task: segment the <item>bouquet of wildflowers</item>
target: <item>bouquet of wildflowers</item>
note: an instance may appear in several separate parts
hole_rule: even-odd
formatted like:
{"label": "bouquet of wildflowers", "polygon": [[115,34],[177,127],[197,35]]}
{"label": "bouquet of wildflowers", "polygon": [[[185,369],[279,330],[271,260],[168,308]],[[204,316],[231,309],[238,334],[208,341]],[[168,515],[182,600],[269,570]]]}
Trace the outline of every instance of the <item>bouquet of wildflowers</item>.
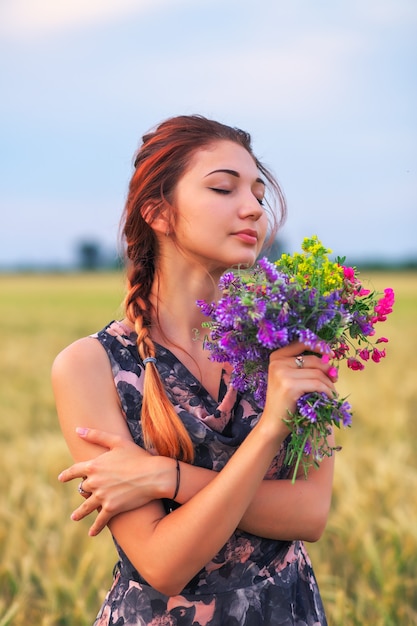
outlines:
{"label": "bouquet of wildflowers", "polygon": [[[330,362],[335,376],[337,363],[345,359],[348,367],[354,370],[362,370],[369,359],[377,363],[386,355],[379,345],[388,341],[384,336],[374,339],[376,323],[385,321],[393,306],[395,293],[389,287],[381,294],[365,289],[359,279],[356,268],[344,266],[344,259],[328,260],[330,251],[323,246],[317,237],[303,239],[302,252],[290,256],[285,254],[273,264],[263,257],[252,271],[226,272],[219,282],[221,297],[217,303],[197,302],[203,313],[212,319],[204,325],[210,330],[204,344],[211,352],[211,360],[232,364],[231,385],[240,392],[251,391],[262,409],[265,403],[269,357],[271,352],[295,341],[302,342],[312,353],[319,349],[325,362]],[[345,400],[319,393],[307,393],[299,398],[295,412],[289,414],[286,420],[292,434],[287,450],[286,464],[294,466],[293,481],[301,462],[305,472],[311,463],[317,466],[324,456],[330,456],[335,449],[326,442],[332,426],[350,426],[352,419],[351,405]]]}

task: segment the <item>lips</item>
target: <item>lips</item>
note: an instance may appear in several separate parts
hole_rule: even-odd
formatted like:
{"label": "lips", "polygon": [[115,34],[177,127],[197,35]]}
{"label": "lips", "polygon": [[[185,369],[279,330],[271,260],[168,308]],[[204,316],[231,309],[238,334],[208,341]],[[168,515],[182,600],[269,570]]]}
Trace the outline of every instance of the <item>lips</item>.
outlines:
{"label": "lips", "polygon": [[251,244],[256,244],[258,239],[258,235],[256,231],[251,229],[244,229],[233,234],[241,240],[246,243]]}

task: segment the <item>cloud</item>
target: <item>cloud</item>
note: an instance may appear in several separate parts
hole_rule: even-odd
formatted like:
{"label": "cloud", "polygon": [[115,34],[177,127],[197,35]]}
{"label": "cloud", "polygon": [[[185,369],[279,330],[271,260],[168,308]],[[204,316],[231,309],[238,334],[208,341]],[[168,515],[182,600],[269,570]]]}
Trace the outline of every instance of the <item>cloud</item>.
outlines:
{"label": "cloud", "polygon": [[357,14],[379,25],[387,25],[392,26],[398,24],[406,24],[415,23],[417,19],[417,6],[414,0],[367,0],[367,3],[362,0],[356,0],[356,8]]}
{"label": "cloud", "polygon": [[[412,250],[415,220],[415,87],[413,60],[416,48],[415,29],[417,6],[416,0],[343,0],[339,3],[297,0],[287,3],[271,0],[113,0],[0,0],[0,63],[4,86],[0,114],[7,123],[3,130],[2,169],[6,172],[0,196],[0,205],[8,207],[8,232],[18,231],[22,218],[28,225],[28,239],[4,237],[0,244],[0,260],[39,255],[55,257],[84,233],[94,232],[105,242],[116,233],[119,210],[138,136],[159,120],[178,113],[201,113],[252,131],[256,153],[278,173],[291,206],[286,238],[295,237],[295,247],[307,232],[317,232],[330,245],[368,253],[370,232],[375,253],[392,248],[392,255]],[[333,241],[342,231],[345,241]]]}
{"label": "cloud", "polygon": [[79,27],[102,24],[112,20],[132,16],[136,17],[142,13],[159,11],[165,7],[173,6],[177,7],[188,3],[192,0],[2,0],[0,11],[0,34],[7,39],[20,40],[28,38],[40,38],[46,35]]}
{"label": "cloud", "polygon": [[[345,33],[331,34],[323,32],[316,32],[284,41],[282,45],[272,45],[258,48],[255,56],[252,51],[239,50],[226,59],[221,55],[217,61],[218,67],[223,67],[222,83],[217,90],[227,97],[234,110],[244,103],[255,110],[295,118],[308,111],[310,117],[316,115],[319,110],[323,114],[332,107],[349,88],[355,60],[364,49],[364,43],[360,35]],[[205,101],[216,103],[216,93],[206,87]],[[200,88],[204,89],[203,81]],[[240,85],[240,89],[235,88]]]}
{"label": "cloud", "polygon": [[[134,106],[141,101],[144,84],[156,103],[167,102],[170,111],[177,109],[183,111],[185,101],[188,109],[229,112],[235,116],[236,112],[253,111],[257,114],[296,120],[329,115],[350,91],[355,80],[356,63],[358,58],[365,55],[370,43],[358,33],[347,32],[331,33],[322,31],[294,37],[290,40],[265,42],[254,49],[238,42],[232,47],[220,43],[208,56],[205,47],[194,49],[192,56],[185,50],[173,51],[168,58],[165,50],[154,50],[151,63],[139,65],[137,56],[103,69],[107,72],[107,80],[102,79],[98,81],[101,99],[108,103],[123,93]],[[136,82],[130,79],[136,75]]]}
{"label": "cloud", "polygon": [[[369,36],[344,25],[334,30],[320,24],[313,29],[304,24],[290,33],[284,32],[278,37],[265,27],[263,41],[257,36],[250,40],[250,30],[240,27],[236,35],[219,37],[214,47],[211,29],[206,30],[197,16],[185,9],[177,16],[177,30],[172,33],[172,16],[167,8],[174,0],[133,0],[122,0],[118,3],[108,0],[89,0],[87,11],[82,11],[79,2],[85,0],[76,0],[73,10],[59,2],[41,26],[30,25],[38,35],[43,28],[49,28],[71,10],[74,27],[87,19],[93,19],[93,9],[107,20],[117,3],[120,18],[123,12],[149,9],[147,2],[166,4],[160,20],[160,42],[154,47],[150,25],[154,18],[139,20],[134,16],[135,29],[109,27],[96,30],[93,37],[87,27],[80,37],[77,33],[27,45],[22,43],[15,46],[13,67],[6,68],[11,93],[0,106],[7,116],[24,109],[26,119],[49,126],[61,125],[63,113],[79,127],[109,118],[109,113],[123,111],[123,117],[130,122],[151,103],[157,120],[176,111],[201,112],[218,115],[252,112],[281,120],[321,119],[326,115],[333,115],[339,105],[344,103],[356,79],[358,58],[364,66],[371,45]],[[39,7],[48,5],[51,0],[32,0]],[[59,28],[69,28],[69,16],[64,24],[61,20]],[[140,27],[144,31],[138,39],[134,34]],[[19,7],[29,0],[13,0]],[[251,24],[257,34],[261,29]],[[26,16],[28,27],[32,20]]]}

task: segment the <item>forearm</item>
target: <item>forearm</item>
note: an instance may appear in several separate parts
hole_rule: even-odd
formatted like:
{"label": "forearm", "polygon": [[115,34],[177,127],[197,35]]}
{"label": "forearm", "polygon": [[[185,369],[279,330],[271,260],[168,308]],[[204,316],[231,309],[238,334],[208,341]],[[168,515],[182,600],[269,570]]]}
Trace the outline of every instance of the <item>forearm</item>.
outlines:
{"label": "forearm", "polygon": [[320,487],[316,483],[300,478],[293,485],[291,480],[263,481],[254,498],[238,525],[240,529],[265,538],[284,540],[303,540],[313,542],[319,539],[325,527],[330,507],[330,498],[324,498]]}
{"label": "forearm", "polygon": [[[311,473],[309,479],[299,478],[294,484],[289,480],[263,480],[259,486],[251,502],[237,525],[240,529],[262,537],[283,540],[290,540],[299,539],[309,541],[316,541],[322,533],[327,519],[331,499],[329,490],[327,490],[328,495],[323,495],[323,488]],[[185,503],[214,479],[217,473],[212,471],[181,463],[181,487],[178,502]],[[313,468],[311,472],[319,471]]]}
{"label": "forearm", "polygon": [[[168,594],[175,594],[215,555],[235,530],[260,484],[277,449],[279,442],[265,434],[262,428],[258,426],[252,432],[230,460],[223,470],[205,487],[188,500],[184,505],[167,516],[159,515],[155,507],[153,522],[144,528],[138,516],[135,524],[135,512],[127,513],[130,520],[126,526],[127,517],[122,515],[113,519],[110,524],[111,529],[119,543],[133,563],[149,583]],[[123,530],[127,527],[131,528],[128,535]],[[140,551],[136,550],[139,542],[141,547]]]}

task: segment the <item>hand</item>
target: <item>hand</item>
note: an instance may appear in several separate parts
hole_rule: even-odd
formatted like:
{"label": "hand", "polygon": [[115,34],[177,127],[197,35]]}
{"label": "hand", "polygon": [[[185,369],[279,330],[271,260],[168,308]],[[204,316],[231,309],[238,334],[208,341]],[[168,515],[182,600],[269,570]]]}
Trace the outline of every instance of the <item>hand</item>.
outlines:
{"label": "hand", "polygon": [[94,537],[107,525],[111,518],[120,513],[138,508],[157,498],[164,497],[164,488],[168,493],[175,488],[175,462],[171,459],[153,456],[147,452],[128,438],[93,429],[77,429],[77,434],[90,443],[97,444],[109,450],[90,460],[76,463],[61,473],[58,478],[62,483],[78,478],[82,478],[82,490],[88,493],[84,502],[72,513],[71,518],[77,522],[98,509],[98,516],[90,528],[89,535]]}
{"label": "hand", "polygon": [[[317,354],[310,354],[302,357],[302,367],[297,365],[296,358],[307,350],[304,344],[296,342],[271,353],[268,374],[268,388],[264,413],[274,416],[278,415],[283,419],[288,418],[288,411],[294,412],[297,400],[304,394],[314,392],[325,393],[330,399],[336,396],[336,390],[334,383],[337,379],[337,371],[329,364],[328,359],[324,359]],[[286,434],[290,433],[288,427],[283,423],[282,428],[286,429]],[[315,352],[320,353],[320,349],[316,348]]]}

